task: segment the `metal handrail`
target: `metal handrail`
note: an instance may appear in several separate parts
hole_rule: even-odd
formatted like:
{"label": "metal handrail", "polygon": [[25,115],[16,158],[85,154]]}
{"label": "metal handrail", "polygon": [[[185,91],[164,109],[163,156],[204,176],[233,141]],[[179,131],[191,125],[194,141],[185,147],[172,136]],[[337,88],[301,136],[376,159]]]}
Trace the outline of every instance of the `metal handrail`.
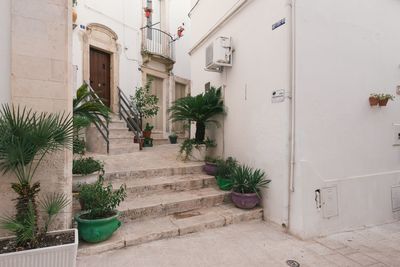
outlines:
{"label": "metal handrail", "polygon": [[138,114],[134,110],[128,98],[124,93],[118,86],[119,98],[119,113],[120,119],[123,119],[126,123],[128,127],[134,134],[138,141],[140,150],[142,150],[142,142],[141,142],[143,138],[142,135],[141,127],[139,125],[140,120]]}
{"label": "metal handrail", "polygon": [[159,55],[168,59],[175,61],[175,52],[174,39],[172,35],[162,30],[155,28],[150,27],[146,26],[142,28],[142,51],[147,52],[153,54]]}
{"label": "metal handrail", "polygon": [[[107,154],[109,154],[110,150],[109,130],[109,122],[107,119],[106,123],[96,114],[93,115],[97,118],[97,120],[93,122],[93,123],[102,136],[105,141],[107,145]],[[96,93],[90,85],[90,84],[85,81],[84,82],[87,86],[89,90],[90,94],[88,95],[91,99],[92,100],[98,101],[104,105],[103,101],[101,99]]]}

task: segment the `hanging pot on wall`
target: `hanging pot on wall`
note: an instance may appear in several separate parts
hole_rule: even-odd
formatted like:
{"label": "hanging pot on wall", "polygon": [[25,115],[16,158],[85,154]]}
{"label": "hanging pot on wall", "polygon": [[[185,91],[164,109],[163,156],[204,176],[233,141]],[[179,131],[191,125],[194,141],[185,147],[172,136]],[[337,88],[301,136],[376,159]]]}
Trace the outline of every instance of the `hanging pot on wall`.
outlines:
{"label": "hanging pot on wall", "polygon": [[74,6],[72,9],[72,20],[73,24],[77,24],[76,23],[78,17],[78,14],[76,9]]}

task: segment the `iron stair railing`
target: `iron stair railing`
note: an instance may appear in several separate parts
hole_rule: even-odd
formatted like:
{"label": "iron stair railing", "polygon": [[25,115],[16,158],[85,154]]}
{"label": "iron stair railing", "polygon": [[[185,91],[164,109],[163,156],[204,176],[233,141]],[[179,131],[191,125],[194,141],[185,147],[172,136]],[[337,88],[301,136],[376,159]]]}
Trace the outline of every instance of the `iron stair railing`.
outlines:
{"label": "iron stair railing", "polygon": [[[97,120],[93,123],[105,141],[107,146],[107,153],[108,155],[110,151],[109,128],[109,121],[104,122],[97,114],[93,114],[96,116]],[[84,81],[90,93],[88,96],[92,101],[98,101],[104,105],[104,104],[99,96],[98,96],[90,85],[90,84],[85,81]]]}
{"label": "iron stair railing", "polygon": [[138,141],[140,150],[142,150],[143,149],[142,144],[142,139],[143,139],[138,112],[135,111],[130,102],[129,99],[119,87],[116,88],[118,88],[119,98],[119,113],[120,119],[123,119],[126,123],[129,129],[133,132],[135,136]]}

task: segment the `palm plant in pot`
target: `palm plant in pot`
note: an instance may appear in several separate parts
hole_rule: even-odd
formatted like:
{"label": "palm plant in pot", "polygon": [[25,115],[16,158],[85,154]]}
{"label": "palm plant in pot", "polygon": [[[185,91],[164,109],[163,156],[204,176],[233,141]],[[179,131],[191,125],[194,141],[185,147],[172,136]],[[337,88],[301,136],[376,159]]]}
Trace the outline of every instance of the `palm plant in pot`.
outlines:
{"label": "palm plant in pot", "polygon": [[114,190],[111,184],[104,185],[104,179],[103,175],[100,175],[99,180],[93,184],[80,184],[79,201],[81,205],[82,212],[76,214],[75,219],[78,225],[79,237],[84,240],[91,243],[96,243],[104,241],[110,238],[115,231],[121,226],[121,222],[118,219],[119,213],[116,209],[119,204],[126,198],[126,185],[121,185],[119,189]]}
{"label": "palm plant in pot", "polygon": [[211,89],[204,93],[194,96],[188,96],[175,101],[169,110],[172,121],[175,122],[181,121],[185,122],[190,121],[196,123],[195,139],[188,139],[184,141],[181,147],[181,152],[185,152],[184,156],[186,160],[192,152],[193,145],[198,149],[202,147],[204,148],[215,146],[215,143],[209,141],[212,141],[205,138],[207,124],[212,123],[219,125],[217,120],[215,120],[215,116],[226,113],[222,97],[221,88],[212,87]]}
{"label": "palm plant in pot", "polygon": [[[0,239],[0,266],[28,267],[34,262],[42,262],[42,267],[63,266],[75,266],[78,240],[76,230],[48,232],[58,213],[68,206],[70,202],[64,194],[55,193],[39,196],[41,185],[36,176],[38,170],[46,157],[55,152],[63,151],[72,147],[73,133],[73,121],[71,117],[59,114],[38,113],[24,108],[3,105],[0,115],[0,169],[3,173],[16,176],[16,181],[10,185],[16,196],[15,200],[16,216],[3,216],[0,220],[0,226],[14,234],[14,237]],[[61,250],[68,257],[64,258],[58,257]],[[42,221],[44,226],[39,226]],[[44,214],[43,218],[39,217]]]}
{"label": "palm plant in pot", "polygon": [[247,166],[240,166],[234,169],[233,176],[233,181],[231,197],[232,201],[238,208],[247,209],[251,209],[260,203],[261,198],[260,191],[263,188],[267,187],[271,180],[265,179],[265,172],[259,169],[255,170]]}
{"label": "palm plant in pot", "polygon": [[94,184],[98,179],[100,174],[104,174],[104,165],[101,161],[93,159],[92,156],[88,158],[81,158],[73,160],[73,170],[72,168],[73,176],[73,191],[75,192],[79,191],[79,185],[85,183],[89,183]]}
{"label": "palm plant in pot", "polygon": [[228,191],[232,189],[233,183],[233,174],[235,170],[238,166],[238,164],[237,160],[231,157],[229,157],[225,160],[221,159],[216,161],[216,170],[215,175],[217,182],[218,185],[221,190]]}

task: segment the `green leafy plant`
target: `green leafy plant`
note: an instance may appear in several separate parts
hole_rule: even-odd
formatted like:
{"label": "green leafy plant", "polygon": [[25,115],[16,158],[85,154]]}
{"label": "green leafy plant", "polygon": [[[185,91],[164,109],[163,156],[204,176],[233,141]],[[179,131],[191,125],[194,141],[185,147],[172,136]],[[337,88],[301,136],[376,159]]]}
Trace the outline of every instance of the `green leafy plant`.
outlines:
{"label": "green leafy plant", "polygon": [[394,100],[395,98],[396,97],[390,94],[385,94],[381,93],[381,94],[374,93],[369,95],[372,96],[370,97],[376,98],[380,100],[387,100],[385,99]]}
{"label": "green leafy plant", "polygon": [[207,138],[205,141],[200,141],[200,142],[195,139],[186,139],[180,146],[179,154],[180,152],[181,156],[182,154],[183,160],[188,160],[191,155],[192,155],[193,149],[200,149],[201,145],[205,145],[206,147],[206,149],[211,148],[216,146],[215,142],[214,141]]}
{"label": "green leafy plant", "polygon": [[79,159],[73,161],[73,174],[86,175],[101,171],[104,169],[104,164],[100,161],[96,160],[91,157],[87,158],[83,158]]}
{"label": "green leafy plant", "polygon": [[196,131],[195,138],[198,143],[204,142],[205,136],[206,124],[210,123],[214,123],[218,125],[217,121],[212,118],[216,116],[225,112],[224,104],[222,98],[221,92],[221,88],[216,88],[212,87],[211,89],[204,93],[200,94],[196,96],[189,96],[179,99],[174,102],[172,106],[169,110],[171,118],[173,122],[182,121],[192,121],[196,122]]}
{"label": "green leafy plant", "polygon": [[149,132],[153,130],[154,128],[154,126],[153,126],[148,123],[147,122],[144,130],[144,131],[148,131]]}
{"label": "green leafy plant", "polygon": [[159,98],[151,93],[151,87],[152,81],[150,78],[147,83],[146,83],[144,87],[137,87],[134,95],[132,96],[131,97],[131,101],[133,105],[139,114],[141,129],[143,129],[143,119],[148,118],[150,118],[156,116],[160,108],[158,104],[159,100]]}
{"label": "green leafy plant", "polygon": [[[38,113],[28,109],[3,105],[0,114],[0,165],[0,170],[5,174],[11,173],[15,175],[17,180],[11,184],[12,190],[17,194],[16,203],[16,215],[1,218],[0,223],[3,228],[10,231],[15,234],[18,247],[29,249],[38,247],[46,234],[49,225],[56,214],[66,207],[70,203],[63,194],[54,194],[46,197],[38,202],[38,195],[40,191],[40,183],[34,180],[36,172],[46,156],[52,153],[66,149],[72,148],[73,132],[73,121],[71,117],[64,114],[58,114]],[[47,217],[44,228],[39,228],[39,207],[43,209]]]}
{"label": "green leafy plant", "polygon": [[220,159],[214,157],[208,156],[205,157],[205,162],[210,163],[216,164]]}
{"label": "green leafy plant", "polygon": [[118,190],[114,190],[111,183],[105,186],[104,183],[104,178],[101,174],[99,179],[96,183],[92,184],[84,184],[80,185],[79,199],[83,210],[88,212],[81,216],[81,218],[86,219],[98,219],[107,218],[115,215],[115,209],[121,202],[125,200],[126,196],[126,186],[122,184]]}
{"label": "green leafy plant", "polygon": [[76,96],[73,100],[73,115],[74,137],[74,153],[83,155],[85,151],[85,144],[82,137],[80,137],[81,133],[81,130],[87,127],[92,123],[100,123],[101,119],[107,122],[110,120],[110,114],[111,112],[109,108],[103,104],[103,102],[94,95],[89,89],[87,84],[83,84],[77,91]]}
{"label": "green leafy plant", "polygon": [[235,170],[238,166],[238,164],[237,160],[231,157],[229,157],[225,160],[221,159],[216,161],[217,165],[217,168],[216,177],[219,177],[225,179],[231,179],[233,174]]}
{"label": "green leafy plant", "polygon": [[265,179],[265,172],[259,169],[255,170],[247,166],[239,166],[234,169],[232,176],[233,182],[233,186],[232,188],[234,192],[239,193],[246,194],[251,193],[255,193],[259,194],[260,189],[268,186],[268,184],[272,181]]}
{"label": "green leafy plant", "polygon": [[74,135],[73,144],[73,153],[76,154],[80,155],[84,155],[86,151],[86,143],[84,139],[83,138],[75,137]]}

